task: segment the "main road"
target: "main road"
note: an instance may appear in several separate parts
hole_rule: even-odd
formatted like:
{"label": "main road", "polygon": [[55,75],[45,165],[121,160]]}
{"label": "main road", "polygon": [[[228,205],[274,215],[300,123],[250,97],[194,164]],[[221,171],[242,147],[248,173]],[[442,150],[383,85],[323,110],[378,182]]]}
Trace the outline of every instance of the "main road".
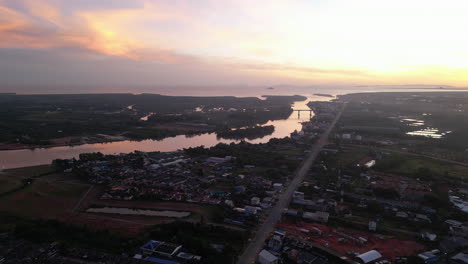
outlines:
{"label": "main road", "polygon": [[286,190],[281,194],[278,201],[270,211],[270,213],[258,229],[255,236],[238,259],[237,264],[246,264],[255,263],[257,255],[263,247],[265,241],[274,229],[275,225],[280,219],[284,208],[286,208],[289,204],[294,191],[300,186],[321,150],[327,143],[329,135],[332,130],[341,116],[345,106],[344,103],[341,109],[324,133],[322,133],[318,141],[311,146],[311,151],[301,165],[301,167],[297,170],[296,175],[290,183]]}

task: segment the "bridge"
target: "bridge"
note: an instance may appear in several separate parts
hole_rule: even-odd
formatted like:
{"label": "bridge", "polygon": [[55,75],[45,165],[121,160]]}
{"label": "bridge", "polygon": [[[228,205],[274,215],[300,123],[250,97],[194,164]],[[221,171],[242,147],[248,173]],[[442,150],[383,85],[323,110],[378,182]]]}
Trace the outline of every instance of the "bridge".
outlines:
{"label": "bridge", "polygon": [[309,109],[293,109],[293,112],[297,112],[298,114],[298,118],[300,118],[301,111],[302,112],[309,112],[309,117],[312,118],[312,116],[313,110]]}

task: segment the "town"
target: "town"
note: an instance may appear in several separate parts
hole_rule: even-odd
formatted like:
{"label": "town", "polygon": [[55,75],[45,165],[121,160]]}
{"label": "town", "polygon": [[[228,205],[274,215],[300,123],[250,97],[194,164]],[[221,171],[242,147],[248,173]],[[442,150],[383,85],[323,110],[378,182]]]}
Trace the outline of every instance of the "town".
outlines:
{"label": "town", "polygon": [[[267,143],[255,144],[244,142],[217,145],[209,148],[195,147],[172,152],[136,152],[125,154],[82,153],[78,159],[56,159],[50,167],[60,172],[62,178],[71,177],[87,187],[78,198],[73,212],[62,218],[66,224],[28,222],[20,228],[2,235],[9,243],[0,252],[4,264],[27,260],[48,263],[81,263],[85,261],[104,263],[217,263],[221,258],[230,262],[267,264],[286,263],[379,263],[467,263],[468,256],[464,250],[468,247],[467,208],[468,193],[464,179],[468,172],[463,153],[451,149],[449,136],[457,134],[457,127],[439,127],[440,136],[418,134],[437,112],[416,114],[414,108],[423,107],[413,101],[405,100],[412,107],[411,115],[403,111],[406,104],[399,104],[399,112],[389,111],[378,95],[344,95],[328,102],[308,102],[314,114],[310,121],[302,122],[302,129],[283,139],[272,139]],[[77,238],[73,244],[56,229],[69,229],[79,222],[90,235],[107,240],[92,250]],[[42,241],[29,241],[27,237],[38,236],[35,230],[53,231],[54,235]],[[411,96],[421,102],[431,103],[429,93]],[[38,176],[25,182],[25,186],[35,185],[46,176]],[[388,101],[409,96],[395,93],[386,96]],[[438,151],[432,154],[427,152],[427,144],[438,145]],[[31,249],[25,259],[18,251],[26,251],[26,247]],[[128,237],[132,237],[131,242],[123,243]]]}

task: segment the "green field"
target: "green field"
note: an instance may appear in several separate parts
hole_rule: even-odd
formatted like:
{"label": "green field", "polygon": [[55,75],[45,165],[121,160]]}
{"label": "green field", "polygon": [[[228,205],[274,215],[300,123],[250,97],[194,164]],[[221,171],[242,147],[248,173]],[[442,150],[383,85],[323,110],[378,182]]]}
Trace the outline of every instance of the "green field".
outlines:
{"label": "green field", "polygon": [[468,168],[461,166],[439,161],[400,154],[390,154],[379,160],[374,168],[377,170],[392,173],[420,177],[447,177],[461,179],[468,178]]}
{"label": "green field", "polygon": [[[71,175],[60,173],[56,173],[48,166],[37,166],[18,169],[9,170],[0,175],[1,191],[4,195],[0,196],[0,212],[6,212],[16,215],[35,218],[40,217],[48,218],[57,216],[70,211],[82,195],[90,186],[80,182]],[[24,178],[34,178],[32,183],[21,188]],[[6,195],[5,192],[11,192]]]}
{"label": "green field", "polygon": [[41,175],[53,172],[53,169],[49,166],[32,166],[34,167],[29,167],[13,169],[2,171],[0,173],[0,194],[13,190],[22,186],[25,179],[30,178],[37,177]]}

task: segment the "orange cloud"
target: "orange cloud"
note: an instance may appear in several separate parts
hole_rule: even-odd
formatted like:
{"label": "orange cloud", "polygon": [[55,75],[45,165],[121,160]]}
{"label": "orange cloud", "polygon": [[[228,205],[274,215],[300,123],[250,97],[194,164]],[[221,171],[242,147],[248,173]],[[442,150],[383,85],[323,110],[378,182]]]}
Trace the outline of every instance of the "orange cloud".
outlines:
{"label": "orange cloud", "polygon": [[29,13],[23,13],[4,6],[0,6],[0,38],[6,41],[0,42],[0,47],[17,47],[50,48],[72,47],[106,55],[117,56],[133,59],[159,61],[170,63],[193,61],[194,57],[182,54],[152,45],[151,49],[140,42],[130,34],[131,30],[125,30],[124,26],[131,21],[149,17],[160,19],[165,19],[176,14],[154,13],[154,5],[147,5],[139,9],[124,9],[89,12],[77,12],[71,17],[65,17],[54,7],[44,1],[34,0],[26,0],[22,2]]}
{"label": "orange cloud", "polygon": [[[239,0],[206,0],[195,3],[191,1],[149,0],[132,0],[132,8],[115,8],[116,4],[107,9],[71,8],[61,10],[68,1],[32,0],[0,0],[0,47],[9,48],[25,47],[47,49],[65,48],[87,52],[93,55],[115,56],[137,61],[156,62],[193,66],[205,69],[221,67],[227,72],[274,77],[278,76],[313,81],[319,80],[385,83],[403,81],[408,83],[423,78],[461,84],[468,82],[463,75],[466,71],[466,36],[460,33],[467,24],[466,16],[460,10],[458,16],[445,15],[444,19],[434,20],[432,16],[421,16],[424,27],[417,27],[414,16],[420,16],[410,10],[419,10],[419,6],[413,6],[408,12],[398,6],[406,6],[405,0],[398,0],[392,17],[383,15],[392,14],[373,1],[357,1],[359,5],[355,8],[356,2],[327,1],[328,5],[318,5],[309,1],[293,1],[271,0],[266,4],[261,1]],[[441,65],[436,69],[427,67],[415,69],[404,65],[420,66],[430,64]],[[434,7],[440,1],[429,0]],[[468,5],[460,0],[460,8]]]}

